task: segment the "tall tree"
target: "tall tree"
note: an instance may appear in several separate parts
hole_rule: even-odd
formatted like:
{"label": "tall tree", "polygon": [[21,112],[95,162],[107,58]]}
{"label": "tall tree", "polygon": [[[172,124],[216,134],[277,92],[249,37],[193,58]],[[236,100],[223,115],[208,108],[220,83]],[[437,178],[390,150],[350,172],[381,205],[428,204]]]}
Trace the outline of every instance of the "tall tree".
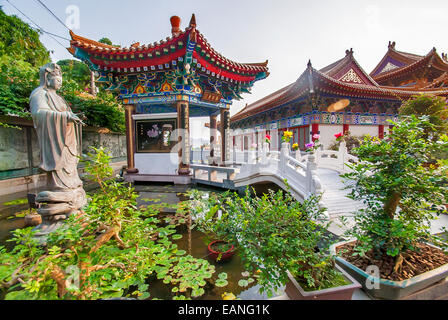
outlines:
{"label": "tall tree", "polygon": [[0,7],[0,56],[7,55],[29,63],[34,67],[43,65],[50,62],[50,56],[48,51],[39,39],[39,33],[32,28],[26,23],[16,16],[7,16]]}
{"label": "tall tree", "polygon": [[33,29],[27,24],[15,16],[7,16],[0,7],[0,114],[27,116],[28,104],[28,99],[31,92],[38,84],[38,68],[46,63],[50,62],[49,52],[39,40],[39,33]]}

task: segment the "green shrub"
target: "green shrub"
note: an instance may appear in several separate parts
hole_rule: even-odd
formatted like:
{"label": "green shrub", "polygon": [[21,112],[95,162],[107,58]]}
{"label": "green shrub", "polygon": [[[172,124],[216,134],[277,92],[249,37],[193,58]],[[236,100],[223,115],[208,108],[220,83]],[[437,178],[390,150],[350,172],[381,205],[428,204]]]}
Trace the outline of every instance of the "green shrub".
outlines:
{"label": "green shrub", "polygon": [[438,241],[430,233],[430,222],[434,214],[440,213],[439,209],[442,204],[447,202],[447,187],[444,183],[444,178],[442,167],[426,166],[433,153],[448,149],[448,136],[440,136],[435,140],[431,138],[436,129],[427,117],[418,118],[414,116],[403,118],[400,122],[391,122],[394,127],[384,140],[366,138],[363,142],[354,152],[360,160],[359,164],[351,165],[353,172],[346,174],[342,177],[353,181],[349,197],[353,199],[363,201],[367,207],[355,213],[355,226],[346,234],[359,240],[356,249],[358,254],[363,256],[367,251],[373,250],[376,256],[391,256],[400,261],[402,253],[408,250],[416,250],[416,244],[422,241]]}
{"label": "green shrub", "polygon": [[196,196],[192,201],[191,209],[200,230],[215,238],[227,241],[235,245],[247,270],[252,272],[257,279],[262,291],[267,292],[269,296],[288,281],[287,270],[289,270],[304,287],[310,290],[326,288],[336,285],[340,275],[334,269],[333,258],[326,253],[326,249],[330,243],[328,236],[325,230],[327,224],[323,223],[320,225],[316,222],[325,209],[320,209],[318,205],[319,197],[313,196],[301,203],[292,198],[290,194],[280,190],[275,193],[271,190],[262,196],[252,196],[248,189],[243,197],[229,192],[219,195],[212,195],[207,199],[202,199],[200,195]]}

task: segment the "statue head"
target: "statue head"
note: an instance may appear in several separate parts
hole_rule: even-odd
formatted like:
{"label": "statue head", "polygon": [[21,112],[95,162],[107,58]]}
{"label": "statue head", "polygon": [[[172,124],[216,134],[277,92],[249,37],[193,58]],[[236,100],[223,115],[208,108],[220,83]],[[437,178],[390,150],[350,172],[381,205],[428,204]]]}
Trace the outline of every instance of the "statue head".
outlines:
{"label": "statue head", "polygon": [[49,63],[40,68],[39,77],[40,75],[40,86],[47,88],[50,88],[56,90],[60,89],[62,85],[62,73],[61,69],[59,65],[55,63]]}

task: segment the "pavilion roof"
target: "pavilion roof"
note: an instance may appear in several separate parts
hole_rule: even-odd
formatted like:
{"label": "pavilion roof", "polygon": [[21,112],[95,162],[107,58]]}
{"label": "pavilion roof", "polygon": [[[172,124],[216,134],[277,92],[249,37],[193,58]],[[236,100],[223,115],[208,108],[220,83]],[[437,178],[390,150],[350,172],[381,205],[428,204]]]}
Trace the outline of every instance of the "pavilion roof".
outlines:
{"label": "pavilion roof", "polygon": [[307,68],[295,82],[245,107],[239,112],[232,117],[231,121],[236,121],[277,107],[312,93],[318,92],[324,94],[335,96],[357,98],[383,100],[400,100],[407,99],[416,94],[421,93],[425,93],[448,96],[448,89],[432,88],[416,89],[381,86],[359,66],[358,62],[354,59],[352,50],[347,50],[345,57],[319,70],[312,67],[311,62],[308,62]]}
{"label": "pavilion roof", "polygon": [[189,25],[184,31],[179,29],[170,36],[163,40],[149,44],[142,45],[139,43],[135,43],[128,47],[111,46],[77,35],[70,30],[71,38],[69,52],[77,57],[77,48],[83,51],[79,56],[84,56],[86,52],[91,63],[99,69],[117,74],[129,74],[147,71],[158,71],[170,68],[179,61],[183,61],[189,54],[203,72],[210,76],[226,81],[238,83],[247,83],[268,77],[268,61],[257,63],[238,63],[227,58],[212,48],[205,37],[196,28],[196,21],[194,13]]}
{"label": "pavilion roof", "polygon": [[446,60],[446,56],[440,57],[435,48],[431,50],[424,56],[398,51],[395,48],[395,42],[389,42],[388,49],[385,55],[370,74],[379,84],[384,83],[388,80],[403,78],[409,76],[417,70],[423,68],[432,68],[439,76],[445,72],[448,72],[448,60]]}

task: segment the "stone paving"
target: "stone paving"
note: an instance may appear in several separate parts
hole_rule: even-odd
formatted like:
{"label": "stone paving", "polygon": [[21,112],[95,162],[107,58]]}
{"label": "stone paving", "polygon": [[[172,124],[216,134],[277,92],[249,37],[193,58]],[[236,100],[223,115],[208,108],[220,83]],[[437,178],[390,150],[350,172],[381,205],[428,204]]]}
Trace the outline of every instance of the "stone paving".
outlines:
{"label": "stone paving", "polygon": [[[336,235],[341,236],[347,228],[346,227],[354,224],[353,212],[363,207],[362,203],[346,197],[349,192],[349,190],[342,189],[348,184],[344,183],[338,172],[328,169],[318,168],[317,172],[322,184],[324,191],[322,198],[323,201],[328,210],[332,224],[328,230]],[[444,227],[448,229],[448,215],[443,214],[438,217],[435,216],[431,223],[431,233],[435,234],[443,232]],[[339,219],[344,216],[347,221],[347,226],[344,226]]]}

